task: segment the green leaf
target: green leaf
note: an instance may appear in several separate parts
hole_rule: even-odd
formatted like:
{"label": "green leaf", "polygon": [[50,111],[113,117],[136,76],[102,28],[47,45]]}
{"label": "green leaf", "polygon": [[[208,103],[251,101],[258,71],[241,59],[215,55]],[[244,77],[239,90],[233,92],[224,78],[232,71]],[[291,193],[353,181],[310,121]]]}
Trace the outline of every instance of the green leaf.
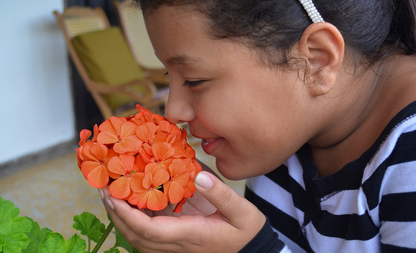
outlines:
{"label": "green leaf", "polygon": [[105,225],[94,215],[88,212],[84,212],[80,215],[78,215],[74,216],[74,221],[73,228],[81,232],[81,234],[86,236],[91,240],[95,242],[98,242],[105,229]]}
{"label": "green leaf", "polygon": [[5,236],[5,243],[3,247],[3,252],[6,253],[19,253],[23,250],[22,249],[26,248],[29,243],[29,238],[23,233],[11,233]]}
{"label": "green leaf", "polygon": [[120,250],[116,248],[112,248],[110,249],[103,252],[105,253],[120,253]]}
{"label": "green leaf", "polygon": [[66,241],[62,235],[58,233],[54,233],[49,231],[45,233],[45,237],[41,244],[39,249],[39,253],[52,253],[50,252],[59,253],[65,253],[67,252],[67,248]]}
{"label": "green leaf", "polygon": [[0,235],[0,252],[2,252],[3,247],[5,244],[5,239],[3,235]]}
{"label": "green leaf", "polygon": [[32,229],[28,232],[26,234],[30,240],[29,245],[21,252],[23,253],[27,253],[38,252],[41,244],[44,239],[45,235],[46,232],[51,231],[47,228],[40,229],[40,227],[38,223],[34,221],[30,218],[27,218],[32,221]]}
{"label": "green leaf", "polygon": [[78,234],[74,234],[68,241],[67,243],[68,249],[67,253],[81,253],[85,252],[86,247],[86,243]]}
{"label": "green leaf", "polygon": [[13,233],[26,232],[30,231],[31,227],[31,221],[25,217],[18,217],[20,211],[11,201],[5,200],[0,197],[0,234],[5,235],[9,233]]}
{"label": "green leaf", "polygon": [[10,253],[21,252],[21,250],[26,248],[29,243],[29,237],[25,234],[31,230],[32,226],[32,221],[25,217],[19,217],[20,210],[11,201],[5,200],[0,197],[0,237],[3,239],[0,239],[0,246],[4,253]]}
{"label": "green leaf", "polygon": [[124,237],[115,226],[115,231],[116,241],[114,246],[112,247],[114,248],[121,247],[123,248],[130,253],[139,253],[141,252],[134,248],[133,247]]}

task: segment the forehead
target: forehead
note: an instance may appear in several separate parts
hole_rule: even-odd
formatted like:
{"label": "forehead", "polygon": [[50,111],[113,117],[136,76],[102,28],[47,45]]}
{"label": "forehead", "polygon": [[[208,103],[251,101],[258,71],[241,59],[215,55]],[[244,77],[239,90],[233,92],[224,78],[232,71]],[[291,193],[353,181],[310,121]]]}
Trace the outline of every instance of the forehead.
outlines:
{"label": "forehead", "polygon": [[157,56],[165,63],[173,64],[198,63],[203,57],[197,56],[206,52],[215,52],[217,45],[221,41],[212,38],[208,33],[209,29],[208,20],[204,15],[188,6],[162,6],[154,12],[145,16],[146,27],[151,41]]}

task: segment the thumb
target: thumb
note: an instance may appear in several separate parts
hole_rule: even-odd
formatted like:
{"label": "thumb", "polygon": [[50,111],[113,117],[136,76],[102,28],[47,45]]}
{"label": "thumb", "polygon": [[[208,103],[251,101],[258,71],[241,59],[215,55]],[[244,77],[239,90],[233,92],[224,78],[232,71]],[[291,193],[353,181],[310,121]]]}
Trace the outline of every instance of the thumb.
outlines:
{"label": "thumb", "polygon": [[199,193],[209,201],[221,214],[227,218],[230,223],[238,228],[242,229],[250,223],[260,225],[261,228],[265,221],[265,216],[249,201],[240,195],[214,175],[208,172],[202,171],[195,177],[195,185]]}

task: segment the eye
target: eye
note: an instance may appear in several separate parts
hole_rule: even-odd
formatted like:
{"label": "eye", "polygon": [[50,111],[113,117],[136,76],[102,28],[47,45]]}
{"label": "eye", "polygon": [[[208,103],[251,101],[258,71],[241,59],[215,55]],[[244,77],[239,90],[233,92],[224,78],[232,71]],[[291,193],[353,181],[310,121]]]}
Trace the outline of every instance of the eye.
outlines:
{"label": "eye", "polygon": [[207,80],[203,80],[191,81],[185,80],[184,84],[182,85],[184,86],[191,87],[195,87],[200,85],[202,84]]}

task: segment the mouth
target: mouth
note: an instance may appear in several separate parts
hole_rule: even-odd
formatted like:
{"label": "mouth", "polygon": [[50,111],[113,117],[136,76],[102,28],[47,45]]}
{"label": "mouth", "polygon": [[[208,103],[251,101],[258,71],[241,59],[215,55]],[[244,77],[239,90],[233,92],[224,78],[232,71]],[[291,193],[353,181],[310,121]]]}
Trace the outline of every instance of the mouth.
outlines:
{"label": "mouth", "polygon": [[220,138],[202,139],[201,146],[205,153],[206,153],[209,155],[213,154],[221,145],[225,139],[220,137]]}
{"label": "mouth", "polygon": [[218,138],[214,138],[210,139],[202,139],[202,141],[201,145],[204,146],[205,146],[216,140]]}

